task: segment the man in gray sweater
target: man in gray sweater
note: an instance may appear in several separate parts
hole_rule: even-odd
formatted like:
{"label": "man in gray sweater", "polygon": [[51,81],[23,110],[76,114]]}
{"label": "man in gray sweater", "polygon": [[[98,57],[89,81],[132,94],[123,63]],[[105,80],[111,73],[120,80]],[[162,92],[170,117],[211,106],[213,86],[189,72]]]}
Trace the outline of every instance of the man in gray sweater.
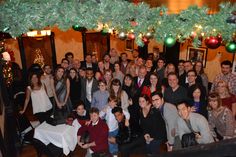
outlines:
{"label": "man in gray sweater", "polygon": [[162,116],[165,121],[167,134],[167,138],[168,142],[167,143],[166,142],[168,151],[172,151],[173,148],[175,150],[181,148],[180,143],[180,141],[177,134],[177,120],[179,117],[177,110],[175,105],[168,103],[164,101],[163,94],[160,92],[155,92],[151,94],[152,99],[152,103],[154,107],[158,109],[161,113]]}
{"label": "man in gray sweater", "polygon": [[205,144],[214,142],[213,138],[211,134],[208,122],[203,116],[197,113],[195,113],[191,112],[191,108],[188,103],[184,102],[181,102],[177,104],[177,106],[178,112],[180,116],[177,120],[177,122],[178,130],[177,130],[181,140],[182,140],[182,136],[187,133],[191,133],[192,132],[189,127],[190,125],[192,129],[195,134],[195,136],[197,143],[201,144]]}

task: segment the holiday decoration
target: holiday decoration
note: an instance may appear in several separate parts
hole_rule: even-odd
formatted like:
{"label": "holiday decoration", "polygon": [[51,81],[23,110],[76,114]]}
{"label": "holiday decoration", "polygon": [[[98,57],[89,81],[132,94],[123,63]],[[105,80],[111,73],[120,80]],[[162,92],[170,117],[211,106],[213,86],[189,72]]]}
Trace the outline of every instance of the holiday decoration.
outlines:
{"label": "holiday decoration", "polygon": [[118,36],[120,38],[118,39],[125,40],[127,36],[126,33],[122,32],[120,32]]}
{"label": "holiday decoration", "polygon": [[134,40],[135,38],[135,34],[133,33],[129,33],[128,36],[129,39]]}
{"label": "holiday decoration", "polygon": [[166,47],[170,47],[174,46],[176,42],[175,38],[171,37],[173,36],[169,36],[165,38],[164,43]]}
{"label": "holiday decoration", "polygon": [[145,35],[146,38],[148,39],[152,39],[153,37],[153,33],[151,32],[147,32]]}
{"label": "holiday decoration", "polygon": [[2,70],[3,76],[6,82],[6,85],[9,86],[10,86],[13,80],[13,76],[12,71],[11,64],[10,60],[11,62],[11,56],[13,52],[11,50],[11,53],[7,52],[9,51],[5,49],[4,38],[2,41],[1,39],[0,50],[0,64],[4,65],[3,66],[3,69]]}
{"label": "holiday decoration", "polygon": [[225,46],[225,48],[228,52],[233,53],[235,53],[236,51],[236,42],[228,42]]}
{"label": "holiday decoration", "polygon": [[[152,28],[155,32],[153,34],[154,39],[158,42],[163,43],[167,33],[173,35],[171,36],[180,42],[186,42],[181,39],[188,39],[191,33],[196,31],[198,36],[202,33],[205,33],[205,37],[216,35],[212,33],[213,28],[222,35],[224,41],[232,41],[232,35],[235,31],[234,14],[232,19],[227,20],[236,7],[236,3],[222,3],[219,7],[219,12],[209,15],[209,9],[206,7],[191,6],[185,10],[182,11],[178,14],[168,14],[168,10],[165,6],[150,8],[149,5],[142,1],[142,3],[137,3],[139,0],[134,1],[136,5],[134,5],[133,1],[118,0],[94,0],[74,0],[68,1],[56,0],[44,1],[36,0],[32,1],[28,0],[6,0],[1,2],[0,8],[1,16],[1,20],[0,31],[8,33],[13,37],[19,36],[33,28],[37,30],[43,29],[46,27],[51,28],[57,26],[60,30],[65,31],[71,29],[73,23],[81,27],[84,27],[89,30],[94,30],[101,31],[104,24],[109,24],[109,28],[113,28],[119,32],[123,31],[128,33],[132,28],[134,34],[144,34]],[[139,45],[144,45],[138,40],[134,41]],[[131,20],[135,20],[135,23],[131,24]],[[181,38],[177,37],[181,34]],[[197,42],[197,40],[193,40],[193,42]]]}
{"label": "holiday decoration", "polygon": [[35,55],[35,57],[33,62],[36,64],[40,65],[41,68],[43,68],[44,64],[45,66],[44,59],[44,58],[40,49],[38,48],[33,52]]}
{"label": "holiday decoration", "polygon": [[80,30],[80,26],[78,25],[73,25],[72,27],[75,31],[79,31]]}
{"label": "holiday decoration", "polygon": [[219,47],[220,46],[222,41],[222,37],[219,35],[217,36],[211,36],[206,38],[205,41],[206,46],[211,49],[215,49]]}

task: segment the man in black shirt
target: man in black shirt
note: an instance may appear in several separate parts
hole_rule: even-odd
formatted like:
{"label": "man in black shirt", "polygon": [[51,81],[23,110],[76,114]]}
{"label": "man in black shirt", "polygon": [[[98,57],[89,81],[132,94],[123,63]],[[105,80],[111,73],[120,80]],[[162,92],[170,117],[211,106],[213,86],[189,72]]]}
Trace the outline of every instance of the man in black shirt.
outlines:
{"label": "man in black shirt", "polygon": [[164,100],[169,103],[177,105],[176,104],[187,99],[187,90],[183,87],[179,85],[179,82],[178,77],[176,73],[171,72],[171,73],[168,74],[168,81],[169,87],[166,88],[164,92]]}
{"label": "man in black shirt", "polygon": [[130,154],[135,153],[145,153],[145,141],[141,133],[134,130],[130,127],[129,121],[125,119],[122,108],[118,107],[114,107],[116,108],[112,109],[112,113],[113,113],[115,117],[118,122],[119,130],[117,135],[116,138],[113,139],[113,142],[118,144],[119,148],[120,153],[121,151],[121,156],[124,157],[129,157]]}

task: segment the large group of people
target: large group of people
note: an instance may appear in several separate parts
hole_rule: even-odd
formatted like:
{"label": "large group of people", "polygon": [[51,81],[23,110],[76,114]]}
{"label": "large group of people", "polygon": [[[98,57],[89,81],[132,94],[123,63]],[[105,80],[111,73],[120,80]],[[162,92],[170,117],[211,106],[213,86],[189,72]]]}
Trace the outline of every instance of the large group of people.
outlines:
{"label": "large group of people", "polygon": [[[119,54],[113,47],[109,53],[104,55],[103,59],[98,61],[96,55],[86,54],[84,62],[74,58],[73,53],[68,52],[62,60],[60,66],[53,70],[51,66],[47,65],[43,67],[43,74],[36,73],[32,73],[29,78],[29,85],[26,90],[26,99],[21,114],[25,112],[31,96],[34,115],[38,118],[40,122],[46,121],[50,116],[59,119],[66,120],[69,118],[78,119],[81,126],[78,132],[78,145],[83,148],[88,150],[87,155],[111,154],[114,155],[121,153],[124,157],[144,149],[143,153],[154,155],[159,154],[162,146],[166,146],[166,151],[170,151],[181,149],[183,141],[182,137],[190,133],[194,133],[195,139],[198,144],[205,144],[217,141],[236,137],[236,125],[235,121],[236,113],[236,75],[231,73],[232,63],[226,60],[221,63],[221,73],[216,76],[210,88],[207,75],[204,71],[203,62],[197,61],[193,63],[190,61],[179,60],[178,66],[167,62],[164,57],[160,55],[158,51],[149,54],[147,59],[140,58],[138,53],[135,49],[133,53],[133,59],[129,60],[126,52]],[[90,136],[89,141],[81,140],[87,131]]]}

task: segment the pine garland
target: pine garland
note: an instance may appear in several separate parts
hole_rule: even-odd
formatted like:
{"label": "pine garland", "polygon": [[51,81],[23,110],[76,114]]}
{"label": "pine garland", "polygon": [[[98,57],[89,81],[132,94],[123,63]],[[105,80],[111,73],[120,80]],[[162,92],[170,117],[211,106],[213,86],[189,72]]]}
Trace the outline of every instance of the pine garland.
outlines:
{"label": "pine garland", "polygon": [[[154,38],[159,42],[163,42],[165,37],[171,34],[174,37],[181,42],[183,42],[191,36],[194,31],[199,37],[203,32],[205,37],[220,34],[221,34],[224,41],[231,41],[234,33],[236,33],[236,24],[231,24],[226,22],[227,18],[231,16],[231,12],[236,10],[236,3],[224,3],[220,5],[220,10],[217,14],[208,15],[208,8],[204,7],[200,8],[196,6],[192,6],[178,14],[167,14],[167,8],[163,6],[163,7],[150,8],[146,3],[140,3],[136,5],[123,0],[62,0],[4,0],[0,6],[0,31],[9,33],[14,37],[20,36],[22,33],[26,33],[31,29],[42,29],[46,27],[51,27],[58,26],[61,30],[65,31],[69,29],[74,25],[78,24],[79,26],[87,28],[89,30],[96,30],[98,23],[107,24],[109,28],[113,28],[119,32],[123,31],[128,32],[132,29],[136,36],[136,43],[141,46],[143,45],[142,39],[142,35],[154,30]],[[129,21],[136,21],[138,26],[132,26]],[[194,39],[194,44],[197,45],[198,40]]]}

